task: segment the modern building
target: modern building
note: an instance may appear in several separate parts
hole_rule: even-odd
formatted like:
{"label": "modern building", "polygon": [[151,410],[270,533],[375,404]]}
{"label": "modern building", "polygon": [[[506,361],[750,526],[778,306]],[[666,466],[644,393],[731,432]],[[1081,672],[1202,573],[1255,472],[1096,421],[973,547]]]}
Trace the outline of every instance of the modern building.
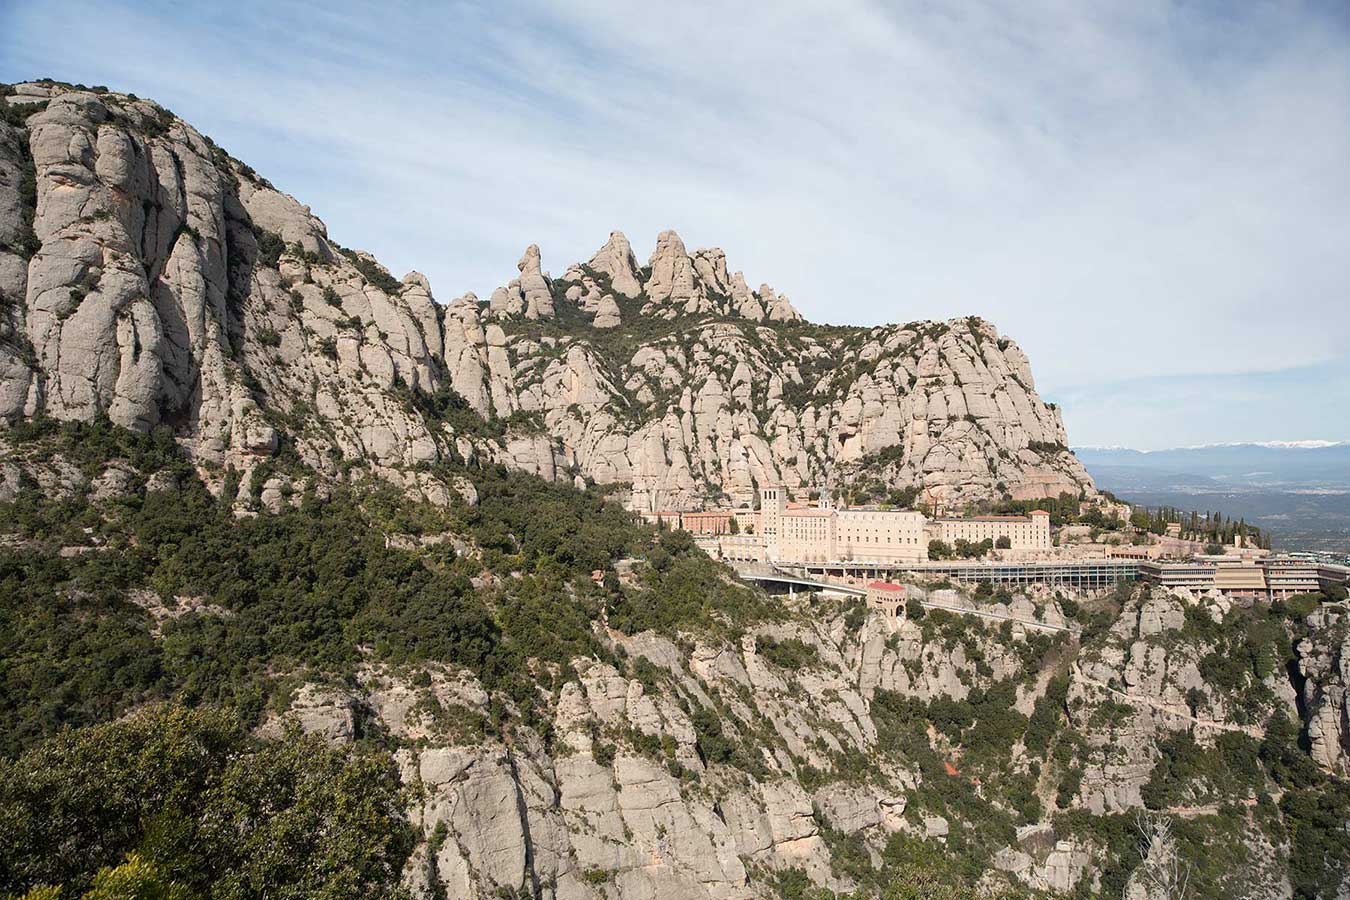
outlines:
{"label": "modern building", "polygon": [[1156,560],[1145,560],[1138,563],[1139,577],[1145,581],[1174,589],[1184,588],[1193,591],[1206,592],[1214,589],[1217,567],[1214,562],[1201,560],[1180,562]]}
{"label": "modern building", "polygon": [[1277,599],[1285,599],[1293,595],[1316,593],[1326,587],[1338,584],[1344,585],[1350,577],[1350,569],[1326,564],[1294,556],[1264,556],[1250,551],[1222,556],[1207,556],[1188,561],[1141,561],[1139,565],[1141,579],[1172,588],[1184,588],[1200,592],[1215,590],[1231,596]]}
{"label": "modern building", "polygon": [[1262,597],[1267,594],[1267,580],[1265,572],[1258,559],[1250,555],[1214,559],[1215,567],[1213,589],[1232,596]]}
{"label": "modern building", "polygon": [[1258,562],[1264,573],[1266,589],[1271,599],[1284,599],[1295,594],[1316,593],[1321,589],[1320,566],[1316,561],[1288,556],[1268,556]]}
{"label": "modern building", "polygon": [[1328,590],[1338,586],[1343,588],[1350,584],[1350,567],[1324,562],[1318,562],[1318,576],[1321,589]]}

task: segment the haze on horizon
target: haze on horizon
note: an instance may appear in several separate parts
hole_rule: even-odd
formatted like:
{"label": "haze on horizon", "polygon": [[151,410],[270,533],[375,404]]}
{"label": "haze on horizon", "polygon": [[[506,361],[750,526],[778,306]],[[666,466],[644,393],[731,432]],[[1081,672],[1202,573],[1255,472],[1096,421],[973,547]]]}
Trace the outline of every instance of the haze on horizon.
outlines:
{"label": "haze on horizon", "polygon": [[719,245],[752,285],[768,281],[812,320],[854,325],[979,314],[1028,351],[1042,394],[1062,405],[1072,444],[1154,448],[1233,441],[1350,439],[1350,250],[1350,8],[1342,3],[1030,3],[942,9],[926,4],[781,4],[755,9],[693,3],[674,17],[666,7],[610,3],[456,3],[433,13],[376,4],[196,4],[9,0],[0,4],[0,81],[50,77],[132,92],[159,100],[318,213],[336,241],[372,251],[396,273],[425,271],[442,302],[471,290],[483,296],[512,276],[523,246],[538,242],[553,273],[591,254],[614,228],[625,231],[644,260],[660,230],[673,226],[691,247]]}

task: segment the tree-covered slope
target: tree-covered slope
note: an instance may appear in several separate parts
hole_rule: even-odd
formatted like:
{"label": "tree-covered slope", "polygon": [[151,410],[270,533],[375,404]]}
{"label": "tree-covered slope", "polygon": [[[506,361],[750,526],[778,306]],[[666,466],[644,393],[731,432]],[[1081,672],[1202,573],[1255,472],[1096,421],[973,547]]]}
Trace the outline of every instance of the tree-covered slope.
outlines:
{"label": "tree-covered slope", "polygon": [[[244,513],[209,493],[169,434],[42,420],[5,433],[0,486],[0,676],[6,831],[21,837],[0,851],[0,891],[59,884],[73,897],[100,880],[141,878],[205,896],[338,895],[355,884],[418,896],[699,897],[900,891],[934,878],[955,888],[1121,897],[1155,863],[1141,854],[1135,820],[1144,811],[1172,825],[1167,846],[1189,864],[1197,897],[1334,896],[1347,871],[1344,704],[1347,612],[1314,599],[1252,609],[1131,588],[1091,601],[1056,593],[910,586],[946,606],[993,605],[1018,619],[1075,626],[1078,635],[1037,633],[913,605],[897,623],[838,600],[773,598],[739,584],[681,533],[646,528],[603,496],[497,467],[446,463],[429,473],[464,490],[446,505],[409,502],[398,487],[373,480],[337,489],[313,476],[271,512]],[[298,846],[290,835],[319,819],[331,824]],[[295,866],[267,863],[268,853],[297,845]],[[170,753],[212,761],[173,770]],[[235,864],[240,845],[256,849],[257,865]],[[220,844],[223,820],[242,843]],[[261,497],[263,480],[240,487]]]}

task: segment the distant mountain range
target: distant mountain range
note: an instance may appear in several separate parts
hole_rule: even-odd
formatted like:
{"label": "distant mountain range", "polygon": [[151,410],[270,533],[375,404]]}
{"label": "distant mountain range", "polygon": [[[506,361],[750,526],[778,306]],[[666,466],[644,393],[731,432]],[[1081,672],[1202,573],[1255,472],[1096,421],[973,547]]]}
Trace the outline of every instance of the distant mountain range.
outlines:
{"label": "distant mountain range", "polygon": [[1155,483],[1160,476],[1188,482],[1212,483],[1217,486],[1245,485],[1319,487],[1350,486],[1350,442],[1305,441],[1291,442],[1237,443],[1143,451],[1126,448],[1075,447],[1074,452],[1099,482],[1103,479],[1098,470]]}
{"label": "distant mountain range", "polygon": [[1081,447],[1073,450],[1099,486],[1133,502],[1151,505],[1171,505],[1186,509],[1218,509],[1226,515],[1239,516],[1271,530],[1281,547],[1336,550],[1350,549],[1350,442],[1293,441],[1223,444],[1145,451],[1126,448]]}

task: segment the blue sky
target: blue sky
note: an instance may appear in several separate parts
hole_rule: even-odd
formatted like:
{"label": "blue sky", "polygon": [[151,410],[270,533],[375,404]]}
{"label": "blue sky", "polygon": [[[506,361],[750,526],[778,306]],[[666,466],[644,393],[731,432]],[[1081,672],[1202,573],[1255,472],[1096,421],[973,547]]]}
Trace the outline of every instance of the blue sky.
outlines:
{"label": "blue sky", "polygon": [[511,276],[524,245],[539,243],[546,268],[558,273],[622,228],[644,258],[662,228],[677,228],[689,247],[720,245],[752,284],[770,282],[813,320],[857,324],[983,314],[1028,350],[1042,393],[1062,404],[1072,443],[1155,447],[1235,440],[1350,439],[1350,3],[1126,1],[1122,2],[661,4],[568,2],[415,4],[0,1],[0,80],[47,76],[134,92],[161,101],[320,215],[337,241],[373,251],[396,273],[424,271],[442,301],[471,290],[483,296]]}

